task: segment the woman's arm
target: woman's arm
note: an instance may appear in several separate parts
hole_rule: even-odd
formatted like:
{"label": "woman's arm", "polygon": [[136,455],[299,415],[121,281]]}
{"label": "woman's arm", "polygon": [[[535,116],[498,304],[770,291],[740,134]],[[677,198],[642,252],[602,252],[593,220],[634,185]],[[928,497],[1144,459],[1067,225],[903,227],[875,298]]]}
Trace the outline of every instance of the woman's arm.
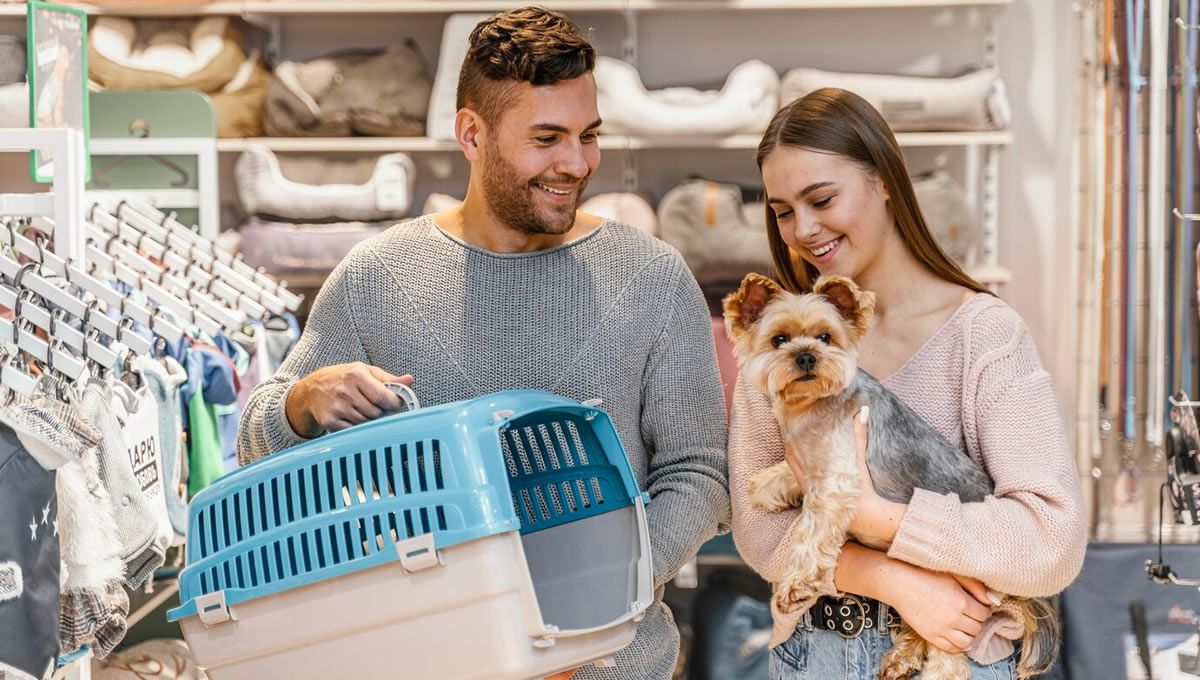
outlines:
{"label": "woman's arm", "polygon": [[749,480],[754,474],[784,460],[784,447],[779,428],[767,398],[739,377],[734,390],[729,438],[728,463],[733,537],[739,553],[745,562],[768,582],[777,583],[782,580],[785,571],[793,528],[799,517],[799,511],[769,512],[752,506],[748,499],[747,488]]}
{"label": "woman's arm", "polygon": [[972,643],[990,616],[993,602],[989,597],[986,586],[976,580],[945,573],[936,573],[890,558],[883,553],[850,541],[843,547],[835,574],[835,584],[839,591],[870,597],[892,606],[904,621],[925,639],[944,651],[955,653],[965,651]]}
{"label": "woman's arm", "polygon": [[1013,311],[1003,306],[984,314],[966,329],[969,371],[964,393],[964,412],[975,416],[964,418],[964,433],[973,454],[980,456],[995,484],[994,493],[979,503],[962,503],[956,495],[916,490],[896,529],[888,556],[934,571],[962,574],[979,579],[1000,592],[1027,597],[1048,596],[1062,591],[1078,575],[1087,543],[1079,480],[1060,416],[1050,376],[1042,367],[1031,337]]}

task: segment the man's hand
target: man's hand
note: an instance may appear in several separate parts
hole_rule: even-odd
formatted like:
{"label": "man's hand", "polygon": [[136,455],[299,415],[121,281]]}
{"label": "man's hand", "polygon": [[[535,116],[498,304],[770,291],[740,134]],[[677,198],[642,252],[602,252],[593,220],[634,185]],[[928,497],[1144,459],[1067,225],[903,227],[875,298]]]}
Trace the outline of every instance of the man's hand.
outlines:
{"label": "man's hand", "polygon": [[411,386],[413,379],[412,375],[395,376],[379,368],[359,362],[329,366],[318,370],[295,383],[288,394],[285,410],[289,422],[296,433],[308,438],[319,436],[324,431],[334,432],[377,418],[385,413],[399,411],[403,406],[402,400],[387,387],[385,383],[396,382]]}

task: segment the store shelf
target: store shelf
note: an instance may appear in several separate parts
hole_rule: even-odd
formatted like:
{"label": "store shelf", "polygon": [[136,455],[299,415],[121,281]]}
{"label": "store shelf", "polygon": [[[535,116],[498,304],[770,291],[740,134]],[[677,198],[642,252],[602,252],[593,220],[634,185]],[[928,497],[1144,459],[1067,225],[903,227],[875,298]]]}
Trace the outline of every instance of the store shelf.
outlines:
{"label": "store shelf", "polygon": [[[511,8],[513,3],[500,0],[363,0],[336,2],[328,0],[250,0],[239,2],[223,1],[190,5],[170,3],[156,3],[148,0],[143,3],[124,2],[111,6],[98,6],[81,3],[61,3],[82,8],[93,15],[152,16],[273,14],[329,14],[442,13],[480,11],[499,11]],[[566,12],[635,10],[640,11],[688,11],[859,9],[969,7],[1010,5],[1013,0],[557,0],[551,0],[547,5]],[[25,12],[25,4],[0,4],[0,16],[22,16]]]}
{"label": "store shelf", "polygon": [[274,151],[286,151],[320,153],[347,152],[361,153],[366,152],[420,152],[455,151],[459,150],[458,143],[422,137],[263,137],[261,138],[229,139],[218,139],[217,144],[218,152],[242,152],[251,143],[263,144]]}
{"label": "store shelf", "polygon": [[[221,139],[217,142],[219,152],[241,152],[251,143],[263,144],[274,151],[319,153],[342,152],[362,153],[407,152],[450,152],[460,150],[456,142],[419,137],[375,137],[293,138],[285,137],[265,138]],[[644,138],[619,135],[605,135],[600,137],[601,148],[609,150],[700,149],[734,149],[749,150],[757,148],[761,139],[760,135],[740,135],[725,137],[672,137]],[[1008,146],[1014,137],[1010,131],[967,132],[898,133],[897,142],[906,147]]]}

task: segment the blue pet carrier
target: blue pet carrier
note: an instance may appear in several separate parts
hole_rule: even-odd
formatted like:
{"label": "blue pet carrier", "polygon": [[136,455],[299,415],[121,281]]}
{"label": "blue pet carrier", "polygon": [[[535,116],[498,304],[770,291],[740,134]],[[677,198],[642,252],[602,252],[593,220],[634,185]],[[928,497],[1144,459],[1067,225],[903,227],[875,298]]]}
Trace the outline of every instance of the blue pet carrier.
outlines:
{"label": "blue pet carrier", "polygon": [[607,664],[612,654],[629,643],[654,594],[645,509],[648,497],[639,491],[611,419],[597,406],[538,391],[518,390],[389,416],[299,445],[226,475],[191,501],[186,567],[180,575],[181,606],[168,614],[180,623],[195,657],[213,679],[384,677],[449,680],[460,678],[532,678],[588,663]]}

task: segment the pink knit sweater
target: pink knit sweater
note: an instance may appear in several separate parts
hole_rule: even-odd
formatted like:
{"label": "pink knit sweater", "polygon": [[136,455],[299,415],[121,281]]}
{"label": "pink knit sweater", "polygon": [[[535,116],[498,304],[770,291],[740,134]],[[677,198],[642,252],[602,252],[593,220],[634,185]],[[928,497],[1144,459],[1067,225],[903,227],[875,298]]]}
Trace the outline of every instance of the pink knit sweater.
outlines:
{"label": "pink knit sweater", "polygon": [[[963,503],[955,496],[916,490],[888,554],[894,558],[928,569],[975,577],[999,592],[1021,596],[1048,596],[1064,590],[1081,569],[1086,543],[1080,484],[1054,395],[1051,378],[1041,365],[1034,342],[1016,312],[994,296],[980,294],[965,302],[946,324],[884,384],[965,454],[983,463],[995,483],[994,495],[979,503]],[[740,379],[735,389],[729,444],[729,472],[734,540],[744,560],[770,583],[778,583],[785,567],[792,524],[799,512],[767,513],[749,505],[746,492],[749,478],[757,471],[784,459],[781,435],[766,397]],[[797,614],[775,619],[772,647],[788,639],[801,617]]]}

